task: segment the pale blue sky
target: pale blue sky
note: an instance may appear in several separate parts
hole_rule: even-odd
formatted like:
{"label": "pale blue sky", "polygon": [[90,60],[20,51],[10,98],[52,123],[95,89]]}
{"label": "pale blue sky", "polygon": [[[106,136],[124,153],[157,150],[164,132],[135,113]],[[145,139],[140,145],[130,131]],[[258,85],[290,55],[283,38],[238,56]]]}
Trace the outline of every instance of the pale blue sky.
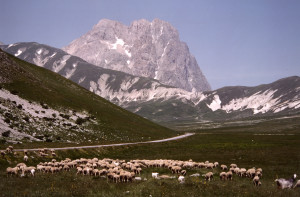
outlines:
{"label": "pale blue sky", "polygon": [[187,43],[191,52],[196,58],[200,67],[207,78],[213,89],[233,85],[239,85],[252,86],[272,82],[280,78],[296,75],[300,76],[300,0],[294,0],[164,0],[41,0],[0,0],[0,41],[8,44],[18,42],[34,41],[56,47],[61,48],[90,30],[99,20],[106,18],[119,21],[128,25],[134,20],[143,18],[152,21],[155,17],[170,22],[179,32],[181,40]]}

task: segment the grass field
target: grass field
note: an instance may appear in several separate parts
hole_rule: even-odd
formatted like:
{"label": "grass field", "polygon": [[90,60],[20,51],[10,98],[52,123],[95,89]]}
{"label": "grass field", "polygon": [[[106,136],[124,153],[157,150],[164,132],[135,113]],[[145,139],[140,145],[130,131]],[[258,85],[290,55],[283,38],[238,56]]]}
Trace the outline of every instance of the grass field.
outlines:
{"label": "grass field", "polygon": [[[269,120],[251,125],[230,126],[212,129],[194,130],[196,135],[182,140],[164,143],[137,145],[93,149],[57,151],[57,160],[63,159],[67,157],[74,159],[83,157],[88,158],[94,158],[133,159],[170,159],[202,161],[217,161],[221,164],[229,165],[234,162],[240,167],[250,168],[259,167],[263,168],[262,186],[258,188],[254,187],[250,179],[234,176],[232,181],[222,182],[216,174],[212,182],[206,182],[203,177],[188,177],[195,172],[202,174],[209,171],[205,169],[199,169],[187,170],[186,182],[182,184],[178,183],[177,179],[163,180],[155,180],[151,178],[151,172],[157,171],[161,174],[172,174],[168,169],[160,168],[150,168],[144,169],[140,177],[148,179],[146,181],[127,183],[110,183],[104,178],[76,175],[74,168],[72,172],[63,172],[55,175],[45,174],[38,174],[34,177],[6,177],[5,170],[7,166],[13,166],[17,163],[22,161],[23,156],[22,152],[15,156],[9,155],[0,159],[0,196],[7,196],[150,196],[267,196],[300,196],[300,188],[285,190],[278,190],[274,182],[275,178],[289,178],[295,173],[300,175],[300,117],[296,118]],[[53,158],[39,158],[35,153],[29,153],[32,157],[27,165],[35,165],[41,161],[49,161]],[[222,170],[217,168],[212,171],[217,174]]]}

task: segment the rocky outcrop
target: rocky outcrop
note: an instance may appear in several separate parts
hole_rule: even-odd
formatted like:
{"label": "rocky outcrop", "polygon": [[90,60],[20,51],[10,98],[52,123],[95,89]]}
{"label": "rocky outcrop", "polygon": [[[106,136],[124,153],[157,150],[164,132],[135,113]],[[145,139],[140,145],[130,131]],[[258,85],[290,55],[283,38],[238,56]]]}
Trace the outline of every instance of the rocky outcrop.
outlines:
{"label": "rocky outcrop", "polygon": [[178,32],[173,26],[166,22],[158,19],[151,21],[143,20],[134,21],[130,26],[126,26],[118,22],[104,19],[94,26],[89,32],[72,42],[67,46],[62,49],[68,53],[80,57],[88,62],[101,67],[124,72],[137,76],[147,77],[158,80],[163,84],[172,86],[191,91],[206,91],[211,89],[209,84],[200,69],[195,58],[190,54],[189,49],[186,43],[180,41]]}

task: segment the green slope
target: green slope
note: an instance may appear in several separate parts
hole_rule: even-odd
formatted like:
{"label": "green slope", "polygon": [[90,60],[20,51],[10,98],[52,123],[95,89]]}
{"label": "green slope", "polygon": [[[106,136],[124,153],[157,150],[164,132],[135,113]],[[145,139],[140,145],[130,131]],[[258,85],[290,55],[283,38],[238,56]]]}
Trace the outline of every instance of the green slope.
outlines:
{"label": "green slope", "polygon": [[[89,134],[97,137],[97,132],[100,131],[107,136],[101,140],[114,141],[135,141],[139,140],[143,141],[153,139],[168,137],[175,135],[174,131],[161,126],[121,108],[90,92],[71,81],[66,79],[59,75],[48,70],[26,62],[4,52],[0,51],[2,55],[6,56],[9,60],[3,60],[3,56],[0,60],[1,67],[2,78],[8,78],[10,82],[8,83],[1,83],[1,86],[11,92],[17,93],[19,97],[38,103],[45,103],[50,107],[56,109],[73,110],[80,112],[84,111],[89,113],[95,120],[96,124],[89,124],[89,129],[91,129],[95,132]],[[13,64],[14,65],[9,67],[9,64]]]}

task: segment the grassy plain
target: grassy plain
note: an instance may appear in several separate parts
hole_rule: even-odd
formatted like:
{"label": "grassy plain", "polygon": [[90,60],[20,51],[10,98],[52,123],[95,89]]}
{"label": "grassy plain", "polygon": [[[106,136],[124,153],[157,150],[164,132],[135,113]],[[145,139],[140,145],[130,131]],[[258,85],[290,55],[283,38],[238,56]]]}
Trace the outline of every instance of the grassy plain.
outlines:
{"label": "grassy plain", "polygon": [[[172,175],[168,169],[160,168],[150,168],[144,169],[140,177],[148,179],[146,181],[127,183],[109,183],[105,178],[76,175],[75,170],[52,175],[48,174],[38,174],[34,177],[6,177],[5,170],[7,166],[13,166],[22,160],[24,154],[20,153],[16,156],[8,155],[0,159],[0,196],[7,196],[151,196],[265,196],[300,196],[300,188],[285,190],[277,190],[274,180],[281,177],[289,178],[295,173],[300,175],[300,117],[270,120],[250,125],[226,126],[217,128],[194,130],[197,134],[188,138],[176,141],[161,143],[90,149],[57,151],[57,160],[63,159],[67,157],[74,159],[83,157],[88,158],[108,158],[129,160],[134,159],[169,159],[203,161],[217,161],[221,164],[229,165],[234,162],[240,167],[250,168],[259,167],[263,168],[262,186],[258,188],[254,187],[250,179],[234,176],[232,181],[224,182],[218,179],[219,168],[212,170],[215,174],[214,181],[206,182],[203,177],[188,177],[194,173],[202,174],[209,171],[206,169],[195,169],[187,170],[186,182],[182,184],[178,183],[177,179],[163,180],[155,180],[151,178],[151,172]],[[51,161],[51,157],[41,158],[32,152],[28,165],[35,165],[41,161]]]}

